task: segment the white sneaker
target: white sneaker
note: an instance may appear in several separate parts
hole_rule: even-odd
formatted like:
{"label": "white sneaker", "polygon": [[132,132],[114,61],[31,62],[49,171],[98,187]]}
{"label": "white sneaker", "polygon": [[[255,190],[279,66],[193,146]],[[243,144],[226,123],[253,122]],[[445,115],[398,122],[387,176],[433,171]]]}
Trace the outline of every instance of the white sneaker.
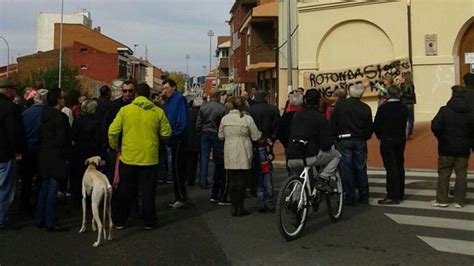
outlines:
{"label": "white sneaker", "polygon": [[444,203],[440,203],[435,200],[432,200],[431,203],[432,206],[437,207],[448,207],[449,205],[450,204]]}
{"label": "white sneaker", "polygon": [[169,204],[168,206],[173,209],[178,209],[184,206],[185,205],[184,202],[179,201],[175,201],[175,202]]}
{"label": "white sneaker", "polygon": [[457,208],[461,208],[464,206],[460,205],[462,204],[454,203],[454,207]]}

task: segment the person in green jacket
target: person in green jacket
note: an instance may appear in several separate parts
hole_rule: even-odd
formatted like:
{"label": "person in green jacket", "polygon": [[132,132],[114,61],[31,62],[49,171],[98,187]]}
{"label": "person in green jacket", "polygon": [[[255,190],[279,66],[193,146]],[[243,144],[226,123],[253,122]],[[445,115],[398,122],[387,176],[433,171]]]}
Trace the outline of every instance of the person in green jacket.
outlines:
{"label": "person in green jacket", "polygon": [[[144,228],[148,230],[153,229],[155,225],[155,177],[159,160],[158,151],[160,139],[169,138],[171,134],[171,128],[163,110],[157,107],[148,98],[150,94],[150,88],[146,83],[138,84],[135,89],[137,96],[131,104],[121,108],[108,130],[109,144],[115,150],[120,150],[121,154],[119,167],[120,181],[114,195],[116,198],[112,203],[113,219],[116,229],[120,230],[124,228],[130,212],[133,203],[137,196],[138,189],[140,189],[142,204],[142,214],[144,221]],[[121,146],[119,147],[119,137],[122,133]]]}

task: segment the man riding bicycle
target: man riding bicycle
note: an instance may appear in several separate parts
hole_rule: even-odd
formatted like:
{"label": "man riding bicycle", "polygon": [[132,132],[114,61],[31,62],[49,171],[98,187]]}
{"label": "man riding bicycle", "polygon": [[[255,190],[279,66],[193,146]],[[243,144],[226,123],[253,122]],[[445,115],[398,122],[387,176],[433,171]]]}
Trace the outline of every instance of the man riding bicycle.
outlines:
{"label": "man riding bicycle", "polygon": [[[288,147],[288,165],[293,169],[303,169],[303,159],[306,159],[307,165],[314,166],[323,166],[318,176],[325,180],[330,180],[330,177],[334,175],[340,160],[341,154],[335,148],[330,136],[330,127],[325,115],[318,110],[321,94],[315,89],[309,89],[305,95],[305,105],[303,109],[295,114],[291,124],[291,132]],[[328,188],[323,186],[322,189]]]}

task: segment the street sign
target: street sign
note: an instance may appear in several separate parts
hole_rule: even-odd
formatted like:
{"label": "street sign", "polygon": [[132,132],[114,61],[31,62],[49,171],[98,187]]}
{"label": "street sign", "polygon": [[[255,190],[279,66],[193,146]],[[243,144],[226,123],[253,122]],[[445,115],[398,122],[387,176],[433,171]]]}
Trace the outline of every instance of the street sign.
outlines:
{"label": "street sign", "polygon": [[474,53],[472,52],[468,52],[470,53],[465,53],[465,63],[468,64],[474,64]]}
{"label": "street sign", "polygon": [[201,87],[200,83],[194,83],[193,86],[193,90],[200,90],[201,88]]}
{"label": "street sign", "polygon": [[437,54],[437,34],[426,34],[425,37],[425,55],[428,56],[436,56]]}

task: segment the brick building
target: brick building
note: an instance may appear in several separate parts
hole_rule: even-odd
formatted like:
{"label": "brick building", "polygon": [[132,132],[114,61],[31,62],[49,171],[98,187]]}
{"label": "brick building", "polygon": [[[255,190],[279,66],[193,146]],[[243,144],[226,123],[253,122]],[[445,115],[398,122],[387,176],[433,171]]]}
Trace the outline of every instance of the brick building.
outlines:
{"label": "brick building", "polygon": [[245,49],[247,42],[246,33],[239,30],[244,21],[249,11],[257,5],[257,0],[236,0],[230,11],[231,17],[229,22],[231,37],[229,63],[229,82],[245,87],[248,90],[256,86],[256,72],[253,70],[246,70],[247,57]]}
{"label": "brick building", "polygon": [[220,88],[229,83],[229,60],[230,40],[230,36],[218,36],[217,40],[217,44],[216,55],[218,59],[218,64],[217,83],[217,87]]}

